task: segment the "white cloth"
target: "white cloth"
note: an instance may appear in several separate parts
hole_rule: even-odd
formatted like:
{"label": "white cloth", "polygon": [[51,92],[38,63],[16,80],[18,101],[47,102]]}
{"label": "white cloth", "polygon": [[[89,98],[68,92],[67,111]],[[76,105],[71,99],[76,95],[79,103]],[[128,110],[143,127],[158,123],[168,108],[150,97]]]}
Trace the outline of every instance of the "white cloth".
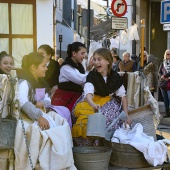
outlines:
{"label": "white cloth", "polygon": [[113,48],[119,48],[119,41],[117,39],[113,38],[111,38],[110,41],[111,42],[110,46],[110,50]]}
{"label": "white cloth", "polygon": [[62,82],[67,82],[71,81],[79,85],[84,85],[84,84],[86,81],[86,77],[88,73],[87,71],[85,74],[80,73],[77,69],[72,67],[69,65],[65,65],[61,67],[60,72],[59,80],[60,84]]}
{"label": "white cloth", "polygon": [[[50,117],[50,120],[54,127],[47,130],[41,130],[38,126],[34,124],[30,125],[26,122],[24,121],[25,130],[26,130],[27,139],[29,142],[31,157],[33,164],[34,168],[37,170],[76,170],[74,163],[72,151],[72,140],[70,128],[66,120],[54,112],[49,112],[47,116],[45,117]],[[17,135],[15,139],[15,144],[14,148],[15,156],[15,169],[18,170],[31,170],[26,146],[22,128],[21,122],[19,119],[17,126],[17,130],[16,128]]]}
{"label": "white cloth", "polygon": [[139,40],[138,30],[137,29],[137,25],[135,24],[129,28],[129,40]]}
{"label": "white cloth", "polygon": [[140,94],[140,88],[141,80],[139,74],[139,72],[137,71],[135,72],[130,72],[126,73],[128,74],[127,91],[127,94],[128,106],[134,108],[140,107],[139,106],[140,102],[138,101],[140,101],[139,97],[140,98],[139,92]]}
{"label": "white cloth", "polygon": [[[148,162],[150,164],[154,166],[161,165],[163,164],[166,159],[166,155],[168,150],[166,145],[165,145],[166,143],[170,144],[170,140],[160,140],[156,142],[154,141],[153,137],[148,136],[144,133],[143,132],[143,128],[141,124],[139,123],[138,123],[133,127],[132,131],[129,127],[129,129],[120,128],[116,130],[111,140],[113,142],[119,143],[118,139],[120,140],[120,143],[127,144],[129,144],[134,147],[138,150],[143,153],[145,158]],[[115,138],[116,136],[117,138]]]}
{"label": "white cloth", "polygon": [[120,42],[124,45],[126,45],[129,39],[129,30],[127,29],[125,30],[123,30],[120,35]]}
{"label": "white cloth", "polygon": [[90,59],[93,55],[94,51],[97,50],[97,49],[102,47],[102,42],[97,41],[99,42],[93,41],[91,41],[90,44],[88,58],[88,64],[90,60]]}

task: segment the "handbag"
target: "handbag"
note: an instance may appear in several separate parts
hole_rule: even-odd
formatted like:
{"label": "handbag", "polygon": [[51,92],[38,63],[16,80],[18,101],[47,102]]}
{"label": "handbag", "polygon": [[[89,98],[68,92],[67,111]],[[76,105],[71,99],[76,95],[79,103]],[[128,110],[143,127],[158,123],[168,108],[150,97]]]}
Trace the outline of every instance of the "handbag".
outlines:
{"label": "handbag", "polygon": [[160,80],[159,84],[159,88],[164,89],[167,87],[167,82],[169,81],[164,80]]}

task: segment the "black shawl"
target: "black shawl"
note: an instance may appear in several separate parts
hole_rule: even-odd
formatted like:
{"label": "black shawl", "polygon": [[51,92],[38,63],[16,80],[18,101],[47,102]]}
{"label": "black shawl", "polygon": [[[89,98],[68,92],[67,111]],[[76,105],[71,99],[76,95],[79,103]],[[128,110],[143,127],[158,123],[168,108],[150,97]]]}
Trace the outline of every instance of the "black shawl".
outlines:
{"label": "black shawl", "polygon": [[80,73],[85,74],[85,71],[83,65],[80,63],[77,64],[69,57],[68,56],[61,66],[62,68],[62,66],[67,64],[73,67],[73,68],[77,68],[75,69],[79,70]]}
{"label": "black shawl", "polygon": [[[59,87],[58,85],[59,89],[60,89],[68,91],[70,91],[82,93],[83,91],[83,90],[82,86],[75,83],[70,80],[69,82],[65,82],[59,83]],[[68,56],[65,61],[61,66],[61,67],[67,64],[68,65],[72,66],[72,67],[77,69],[80,73],[85,74],[85,71],[83,65],[81,63],[77,64],[70,58]]]}
{"label": "black shawl", "polygon": [[86,81],[87,82],[89,82],[93,84],[95,89],[95,94],[98,95],[103,96],[107,96],[111,94],[116,92],[123,84],[123,82],[121,78],[117,72],[111,69],[110,73],[107,76],[107,80],[106,84],[105,81],[102,75],[94,69],[88,74]]}

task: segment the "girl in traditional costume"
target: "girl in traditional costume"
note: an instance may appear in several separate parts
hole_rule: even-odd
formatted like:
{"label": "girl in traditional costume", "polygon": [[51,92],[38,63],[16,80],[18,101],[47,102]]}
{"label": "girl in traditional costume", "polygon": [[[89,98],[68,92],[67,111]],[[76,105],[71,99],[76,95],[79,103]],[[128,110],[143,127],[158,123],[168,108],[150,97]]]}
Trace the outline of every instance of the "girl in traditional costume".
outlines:
{"label": "girl in traditional costume", "polygon": [[10,72],[13,68],[14,70],[14,61],[13,57],[12,57],[9,55],[4,51],[3,50],[0,54],[0,74],[10,74]]}
{"label": "girl in traditional costume", "polygon": [[[44,77],[47,70],[46,61],[44,56],[37,52],[33,52],[29,54],[24,56],[22,61],[22,65],[24,72],[22,79],[19,82],[19,98],[20,106],[22,114],[21,118],[25,121],[19,120],[16,131],[17,131],[17,135],[15,139],[15,161],[16,169],[31,169],[29,161],[28,152],[29,147],[30,154],[32,161],[32,169],[51,169],[56,170],[61,169],[65,170],[66,168],[70,170],[76,170],[73,159],[72,150],[72,146],[71,133],[69,125],[67,121],[54,111],[45,111],[46,106],[50,104],[50,99],[47,92],[46,86],[46,82],[42,78]],[[25,137],[26,135],[29,146],[25,145]],[[69,110],[65,108],[66,109],[61,111],[66,111],[70,114]],[[26,134],[23,134],[23,127],[25,130]]]}
{"label": "girl in traditional costume", "polygon": [[[85,45],[80,42],[75,42],[73,43],[68,45],[67,54],[68,56],[65,61],[61,66],[60,72],[58,89],[55,92],[52,98],[52,104],[54,105],[61,106],[65,106],[71,111],[76,101],[81,95],[83,91],[83,87],[85,82],[86,82],[86,77],[88,73],[87,71],[86,74],[83,65],[81,64],[86,55],[86,49]],[[87,67],[87,70],[89,70],[93,67]]]}
{"label": "girl in traditional costume", "polygon": [[[106,129],[110,125],[115,118],[124,110],[127,116],[126,123],[130,124],[130,121],[128,117],[128,105],[126,97],[126,92],[121,78],[117,72],[112,69],[112,58],[111,53],[108,49],[104,48],[100,48],[95,51],[93,55],[93,64],[95,68],[88,74],[84,88],[84,93],[80,99],[79,98],[79,103],[75,107],[73,113],[77,120],[72,129],[72,135],[74,139],[75,144],[83,146],[84,145],[94,145],[94,140],[86,138],[86,133],[87,119],[89,115],[93,114],[100,108],[101,112],[106,118]],[[120,127],[123,122],[119,119],[108,131],[113,131]]]}
{"label": "girl in traditional costume", "polygon": [[52,49],[49,45],[45,44],[44,44],[42,45],[38,48],[38,52],[42,54],[44,56],[47,63],[47,69],[46,74],[44,78],[48,84],[50,88],[51,89],[56,86],[58,85],[58,81],[60,70],[60,66],[58,62],[51,58],[55,55],[55,53],[54,49]]}

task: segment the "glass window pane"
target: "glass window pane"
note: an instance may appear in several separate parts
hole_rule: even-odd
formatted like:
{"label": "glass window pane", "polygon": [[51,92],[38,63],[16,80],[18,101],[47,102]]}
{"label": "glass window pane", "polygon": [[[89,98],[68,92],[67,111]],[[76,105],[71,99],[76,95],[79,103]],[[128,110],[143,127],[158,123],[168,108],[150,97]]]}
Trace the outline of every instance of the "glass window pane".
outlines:
{"label": "glass window pane", "polygon": [[11,4],[11,13],[12,17],[11,15],[12,21],[12,34],[33,34],[33,5],[29,4]]}
{"label": "glass window pane", "polygon": [[0,38],[0,52],[3,51],[7,51],[5,52],[9,53],[9,39],[7,38]]}
{"label": "glass window pane", "polygon": [[12,39],[12,56],[14,57],[15,67],[16,68],[21,68],[22,59],[24,55],[26,55],[31,52],[33,52],[33,39],[29,38],[14,38],[16,39]]}
{"label": "glass window pane", "polygon": [[9,24],[8,9],[8,4],[6,3],[0,3],[0,34],[9,34]]}

